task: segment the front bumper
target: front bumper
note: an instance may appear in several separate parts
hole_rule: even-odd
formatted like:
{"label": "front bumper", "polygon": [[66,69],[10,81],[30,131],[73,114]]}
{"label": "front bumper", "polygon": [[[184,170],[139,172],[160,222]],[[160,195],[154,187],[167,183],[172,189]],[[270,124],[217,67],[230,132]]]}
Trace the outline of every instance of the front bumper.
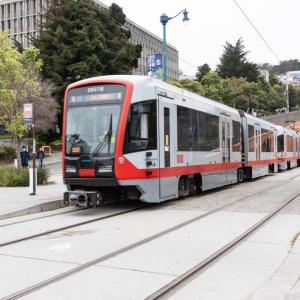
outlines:
{"label": "front bumper", "polygon": [[116,178],[64,178],[64,183],[68,186],[73,186],[92,187],[113,187],[118,186],[118,182],[117,182]]}

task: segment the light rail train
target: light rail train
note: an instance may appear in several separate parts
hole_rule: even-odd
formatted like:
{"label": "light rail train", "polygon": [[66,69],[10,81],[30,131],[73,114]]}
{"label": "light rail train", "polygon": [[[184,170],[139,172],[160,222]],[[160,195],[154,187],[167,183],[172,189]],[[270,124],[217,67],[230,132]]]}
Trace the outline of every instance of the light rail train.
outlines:
{"label": "light rail train", "polygon": [[66,90],[64,102],[63,135],[63,172],[68,191],[65,195],[65,200],[78,205],[95,206],[109,199],[137,199],[150,203],[156,203],[239,182],[295,167],[300,164],[300,134],[292,130],[281,127],[243,112],[155,79],[143,76],[127,76],[115,75],[91,78],[71,84]]}

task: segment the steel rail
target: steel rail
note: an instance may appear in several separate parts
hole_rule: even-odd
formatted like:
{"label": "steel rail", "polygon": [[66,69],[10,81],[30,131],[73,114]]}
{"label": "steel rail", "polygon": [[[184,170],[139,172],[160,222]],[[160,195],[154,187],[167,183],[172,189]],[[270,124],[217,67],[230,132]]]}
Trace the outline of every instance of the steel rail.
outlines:
{"label": "steel rail", "polygon": [[280,211],[300,196],[300,193],[298,193],[290,198],[282,204],[280,205],[270,213],[263,218],[230,242],[228,243],[208,257],[200,262],[196,265],[185,272],[161,288],[159,289],[149,296],[144,299],[146,300],[152,300],[159,299],[162,297],[164,297],[173,290],[177,288],[192,276],[199,272],[226,254],[232,249],[236,247],[244,240],[260,228]]}
{"label": "steel rail", "polygon": [[[101,217],[96,218],[86,221],[84,221],[70,225],[65,226],[35,234],[31,235],[21,238],[2,243],[0,243],[0,248],[3,247],[20,242],[32,239],[38,237],[50,234],[69,229],[84,225],[95,222],[112,217],[113,217],[128,213],[132,211],[139,210],[144,208],[147,206],[143,206],[141,207],[132,209]],[[6,227],[8,226],[32,221],[57,215],[70,213],[75,211],[87,209],[85,208],[81,209],[75,210],[68,212],[63,212],[46,216],[44,216],[36,218],[12,223],[0,225],[0,228]],[[251,196],[258,194],[273,187],[277,187],[277,183],[260,191],[258,191],[240,199],[236,200],[236,202],[232,202],[232,205],[239,201],[246,199]],[[288,181],[300,176],[300,174],[299,174],[287,180]],[[164,203],[169,206],[169,201],[168,201]],[[226,208],[221,206],[220,209],[224,208]],[[210,191],[207,192],[211,192],[211,189]]]}
{"label": "steel rail", "polygon": [[[23,223],[26,223],[32,221],[38,220],[55,216],[67,214],[74,212],[85,210],[88,208],[77,208],[79,209],[75,209],[64,212],[60,212],[51,214],[44,216],[34,217],[29,219],[17,221],[9,223],[2,224],[2,226],[0,223],[0,228],[11,226]],[[25,216],[20,216],[14,218],[18,218],[27,216],[29,215],[23,215]],[[44,212],[40,212],[38,213],[42,213]],[[33,216],[35,214],[34,212]],[[45,210],[44,213],[46,212]]]}
{"label": "steel rail", "polygon": [[265,188],[261,190],[250,194],[234,201],[218,207],[212,210],[188,220],[173,226],[169,228],[143,239],[124,247],[92,260],[80,265],[65,272],[59,274],[40,282],[14,293],[1,299],[2,300],[13,300],[18,299],[34,292],[57,282],[68,277],[84,270],[92,266],[124,253],[147,243],[186,226],[213,214],[231,206],[237,203],[245,200],[263,192],[263,191],[268,190],[273,187],[278,186],[277,184]]}
{"label": "steel rail", "polygon": [[[148,206],[144,206],[137,208],[135,208],[128,210],[105,216],[99,217],[85,221],[69,225],[64,226],[57,228],[45,231],[35,234],[29,235],[24,237],[9,241],[1,243],[0,244],[0,248],[3,247],[21,242],[35,238],[65,230],[73,228],[84,225],[102,220],[113,217],[128,213],[133,211],[143,209]],[[230,205],[232,205],[240,201],[244,200],[257,194],[259,194],[264,191],[277,186],[277,184],[275,184],[271,186],[259,191],[253,193],[234,201],[228,204]],[[216,210],[220,210],[227,207],[227,204],[223,206],[221,206]],[[165,202],[166,205],[169,205],[169,202]],[[215,213],[215,210],[212,210],[211,213]],[[203,216],[207,216],[206,212]]]}
{"label": "steel rail", "polygon": [[0,247],[2,247],[17,243],[35,238],[65,230],[92,223],[114,217],[129,213],[135,211],[140,210],[145,208],[147,206],[141,206],[141,207],[129,209],[119,212],[99,217],[84,221],[69,225],[64,226],[57,228],[48,230],[38,233],[27,236],[13,240],[2,243],[0,243]]}

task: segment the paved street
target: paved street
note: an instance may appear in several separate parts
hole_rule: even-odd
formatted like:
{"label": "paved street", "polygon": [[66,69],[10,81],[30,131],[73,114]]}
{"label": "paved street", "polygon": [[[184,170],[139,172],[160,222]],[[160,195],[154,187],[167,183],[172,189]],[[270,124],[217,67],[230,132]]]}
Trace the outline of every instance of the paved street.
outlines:
{"label": "paved street", "polygon": [[[134,208],[140,209],[65,230],[61,230],[7,246],[0,247],[0,262],[2,269],[0,280],[5,283],[0,290],[0,297],[4,297],[56,275],[130,245],[197,216],[204,216],[189,224],[105,260],[28,295],[26,299],[143,299],[219,249],[262,218],[285,200],[299,192],[300,170],[296,169],[205,193],[200,195],[144,208],[137,202],[109,205],[104,208],[70,211],[66,213],[46,217],[49,213],[40,213],[28,216],[20,224],[21,218],[3,220],[0,224],[1,243],[83,221],[90,220]],[[285,299],[299,299],[300,293],[299,279],[300,245],[298,237],[300,229],[300,197],[242,243],[216,262],[192,277],[183,286],[179,286],[170,297],[176,299]],[[230,203],[234,204],[206,216],[203,214],[216,208]]]}

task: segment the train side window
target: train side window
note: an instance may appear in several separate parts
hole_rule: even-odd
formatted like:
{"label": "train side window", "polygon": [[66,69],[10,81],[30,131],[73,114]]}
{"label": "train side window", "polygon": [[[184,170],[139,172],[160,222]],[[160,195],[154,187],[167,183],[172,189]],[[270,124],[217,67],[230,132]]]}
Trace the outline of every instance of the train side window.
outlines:
{"label": "train side window", "polygon": [[199,111],[197,111],[198,120],[198,124],[197,128],[198,130],[198,135],[196,139],[194,146],[194,150],[197,151],[215,151],[219,150],[220,145],[219,138],[219,117],[214,115]]}
{"label": "train side window", "polygon": [[284,150],[284,135],[282,134],[280,135],[278,135],[277,138],[277,152],[283,152]]}
{"label": "train side window", "polygon": [[274,135],[273,131],[264,129],[261,130],[262,138],[261,136],[262,142],[262,152],[273,152],[274,148]]}
{"label": "train side window", "polygon": [[240,122],[234,121],[233,119],[232,123],[233,129],[233,135],[232,140],[233,150],[231,151],[236,152],[240,152],[241,150],[241,129]]}
{"label": "train side window", "polygon": [[177,109],[177,123],[178,145],[178,151],[215,151],[219,150],[219,117],[214,115],[203,112],[190,109],[184,107],[178,106]]}
{"label": "train side window", "polygon": [[151,101],[136,103],[131,105],[126,128],[124,148],[124,154],[129,153],[149,150],[153,150],[157,149],[157,115],[156,100]]}
{"label": "train side window", "polygon": [[177,125],[178,151],[190,151],[192,150],[193,140],[192,113],[193,112],[189,109],[184,107],[178,106],[177,109]]}
{"label": "train side window", "polygon": [[286,136],[287,142],[287,152],[293,152],[293,146],[294,140],[293,142],[293,137],[289,135]]}
{"label": "train side window", "polygon": [[248,125],[248,143],[249,147],[248,152],[254,152],[254,126],[250,125]]}

